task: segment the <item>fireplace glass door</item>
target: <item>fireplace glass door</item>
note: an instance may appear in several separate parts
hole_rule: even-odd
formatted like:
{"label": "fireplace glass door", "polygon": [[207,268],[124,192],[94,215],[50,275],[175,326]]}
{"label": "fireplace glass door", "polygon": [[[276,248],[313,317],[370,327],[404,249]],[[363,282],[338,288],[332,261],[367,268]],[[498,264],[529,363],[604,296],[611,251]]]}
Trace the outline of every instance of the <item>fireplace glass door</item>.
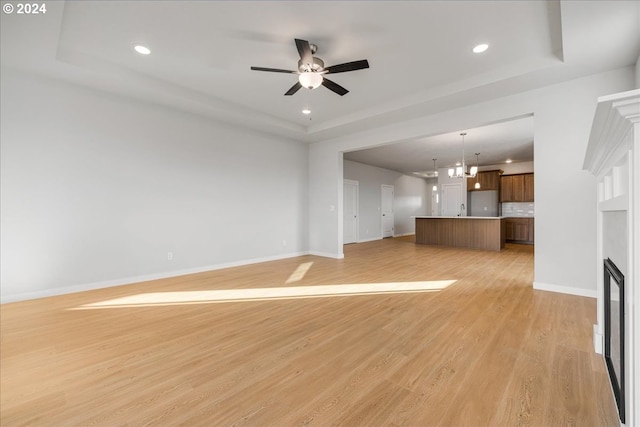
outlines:
{"label": "fireplace glass door", "polygon": [[624,424],[625,420],[625,410],[624,339],[625,335],[624,328],[624,277],[615,264],[608,258],[604,262],[605,324],[605,359],[615,397],[619,412],[620,419]]}

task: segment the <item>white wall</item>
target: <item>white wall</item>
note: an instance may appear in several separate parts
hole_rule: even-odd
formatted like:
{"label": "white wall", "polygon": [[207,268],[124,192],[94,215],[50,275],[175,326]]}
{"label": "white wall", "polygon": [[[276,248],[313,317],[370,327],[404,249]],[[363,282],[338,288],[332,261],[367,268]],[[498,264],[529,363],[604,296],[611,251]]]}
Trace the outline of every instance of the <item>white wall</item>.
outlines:
{"label": "white wall", "polygon": [[394,205],[395,221],[395,235],[398,236],[411,234],[415,234],[415,220],[414,216],[431,216],[431,197],[432,189],[435,179],[427,179],[409,176],[403,174],[396,179],[394,183],[395,195]]}
{"label": "white wall", "polygon": [[578,294],[595,295],[595,202],[595,179],[581,169],[598,96],[629,90],[635,83],[634,67],[628,67],[510,96],[494,99],[453,110],[323,141],[310,145],[310,219],[310,246],[312,251],[341,255],[341,223],[326,212],[326,206],[338,205],[343,193],[336,188],[342,183],[341,152],[413,138],[457,131],[534,113],[535,119],[535,183],[536,217],[535,276],[536,286]]}
{"label": "white wall", "polygon": [[640,56],[639,56],[635,65],[635,88],[640,88]]}
{"label": "white wall", "polygon": [[[308,251],[308,150],[305,144],[271,137],[167,109],[2,69],[1,140],[1,294],[3,302],[22,298],[54,294],[69,290],[90,288],[253,260],[283,257]],[[173,261],[168,261],[168,251],[173,252]]]}
{"label": "white wall", "polygon": [[428,215],[430,208],[426,203],[428,185],[425,179],[405,175],[401,173],[356,162],[344,160],[344,178],[359,181],[359,241],[382,239],[382,227],[380,211],[381,205],[381,185],[394,185],[394,235],[412,234],[415,230],[415,221],[411,216],[420,215]]}

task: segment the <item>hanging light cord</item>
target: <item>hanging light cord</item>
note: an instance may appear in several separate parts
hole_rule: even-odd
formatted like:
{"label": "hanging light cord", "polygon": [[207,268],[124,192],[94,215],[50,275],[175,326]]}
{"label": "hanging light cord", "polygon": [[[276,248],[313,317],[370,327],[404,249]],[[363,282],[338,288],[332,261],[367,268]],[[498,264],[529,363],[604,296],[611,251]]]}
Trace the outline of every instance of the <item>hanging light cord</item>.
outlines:
{"label": "hanging light cord", "polygon": [[464,143],[466,134],[468,133],[464,132],[460,133],[460,134],[462,137],[462,168],[463,178],[466,171],[465,162],[465,145]]}

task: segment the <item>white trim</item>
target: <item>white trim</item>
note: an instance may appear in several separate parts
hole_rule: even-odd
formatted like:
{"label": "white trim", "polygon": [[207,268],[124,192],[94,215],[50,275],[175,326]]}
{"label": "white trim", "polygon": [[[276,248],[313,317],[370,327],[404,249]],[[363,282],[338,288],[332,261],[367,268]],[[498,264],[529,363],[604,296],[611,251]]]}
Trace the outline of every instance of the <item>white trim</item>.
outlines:
{"label": "white trim", "polygon": [[628,293],[628,300],[625,300],[628,323],[626,332],[628,340],[628,347],[629,356],[626,360],[627,366],[626,392],[629,400],[626,406],[628,412],[627,425],[636,425],[640,424],[640,367],[638,363],[638,358],[640,354],[640,290],[638,286],[640,282],[640,120],[635,120],[633,133],[634,137],[633,148],[630,152],[628,161],[629,171],[629,196],[628,229],[629,233],[628,242],[628,260],[627,271],[629,278],[628,285],[625,277],[625,289]]}
{"label": "white trim", "polygon": [[392,194],[391,201],[392,228],[391,232],[391,236],[386,237],[393,237],[395,229],[395,213],[394,209],[395,201],[395,189],[394,185],[381,184],[381,188],[380,199],[381,200],[380,207],[380,236],[385,239],[384,230],[384,220],[383,218],[384,214],[383,210],[384,202],[384,188],[391,189]]}
{"label": "white trim", "polygon": [[589,170],[593,175],[600,178],[605,173],[613,168],[620,158],[624,157],[629,149],[633,144],[633,124],[640,121],[640,114],[638,114],[638,106],[640,102],[640,89],[637,89],[621,93],[605,96],[599,98],[593,122],[583,165],[583,169]]}
{"label": "white trim", "polygon": [[[359,181],[347,179],[343,179],[343,192],[344,190],[344,185],[350,185],[355,186],[356,192],[355,203],[356,201],[356,210],[355,214],[356,218],[355,231],[356,236],[355,237],[355,241],[347,243],[347,244],[359,242]],[[343,222],[343,245],[344,243],[344,220]],[[344,203],[343,205],[343,216],[344,214]],[[343,193],[343,202],[344,200],[344,191]]]}
{"label": "white trim", "polygon": [[604,337],[602,333],[598,330],[600,329],[598,324],[594,324],[593,327],[593,337],[594,351],[598,354],[603,354],[604,350]]}
{"label": "white trim", "polygon": [[393,238],[394,237],[402,237],[410,235],[414,235],[416,233],[414,232],[408,232],[406,233],[394,234]]}
{"label": "white trim", "polygon": [[559,285],[549,284],[537,282],[533,282],[533,289],[573,295],[593,298],[597,298],[597,293],[595,289],[585,289],[581,288],[569,287]]}
{"label": "white trim", "polygon": [[382,240],[382,237],[378,237],[380,236],[366,239],[359,240],[357,243],[362,243],[369,242],[373,241]]}
{"label": "white trim", "polygon": [[311,251],[307,254],[311,255],[329,258],[336,259],[343,259],[344,257],[344,253],[341,253],[337,254],[325,252],[317,251]]}
{"label": "white trim", "polygon": [[279,255],[212,265],[188,269],[176,270],[153,274],[136,276],[105,281],[55,288],[44,290],[20,293],[11,295],[3,296],[1,303],[6,303],[47,297],[86,291],[130,284],[154,280],[170,278],[179,276],[248,265],[252,264],[291,258],[311,254],[305,251]]}

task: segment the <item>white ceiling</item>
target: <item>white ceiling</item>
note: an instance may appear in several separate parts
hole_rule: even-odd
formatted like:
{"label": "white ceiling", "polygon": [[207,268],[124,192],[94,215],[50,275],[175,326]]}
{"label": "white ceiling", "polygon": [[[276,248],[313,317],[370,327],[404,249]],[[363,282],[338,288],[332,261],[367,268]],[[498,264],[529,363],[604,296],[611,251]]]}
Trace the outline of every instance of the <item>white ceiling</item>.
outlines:
{"label": "white ceiling", "polygon": [[[473,166],[478,160],[479,166],[504,164],[508,159],[515,163],[533,161],[534,142],[533,138],[534,128],[534,116],[528,116],[477,128],[401,142],[368,149],[345,153],[345,159],[410,174],[425,176],[433,176],[434,167],[433,158],[437,159],[436,164],[437,168],[452,167],[462,160],[463,148],[466,165]],[[461,132],[465,132],[464,147]],[[474,153],[479,153],[477,161]]]}
{"label": "white ceiling", "polygon": [[[292,1],[49,1],[46,15],[30,16],[3,13],[1,19],[1,65],[187,111],[265,132],[308,142],[316,142],[377,126],[474,103],[492,96],[501,96],[635,63],[640,52],[640,2],[634,1]],[[296,82],[296,75],[250,71],[250,66],[295,69],[298,57],[293,38],[306,39],[320,47],[316,55],[330,65],[367,58],[370,69],[333,75],[332,80],[351,91],[343,98],[322,87],[312,91],[303,88],[291,98],[282,94]],[[487,164],[490,158],[524,155],[532,141],[531,117],[520,123],[504,123],[482,130],[467,130],[469,153],[481,151],[481,163]],[[430,167],[434,152],[419,152],[418,148],[459,138],[459,133],[410,142],[406,149],[415,153],[411,165],[387,147],[370,151],[368,162],[383,157],[397,163],[392,169],[425,170],[424,159]],[[153,52],[143,57],[132,50],[134,43],[146,44]],[[479,41],[491,44],[488,51],[479,55],[470,51]],[[439,164],[444,166],[454,154],[441,152]],[[313,111],[310,117],[300,113],[307,106]],[[514,153],[499,152],[501,145]]]}

